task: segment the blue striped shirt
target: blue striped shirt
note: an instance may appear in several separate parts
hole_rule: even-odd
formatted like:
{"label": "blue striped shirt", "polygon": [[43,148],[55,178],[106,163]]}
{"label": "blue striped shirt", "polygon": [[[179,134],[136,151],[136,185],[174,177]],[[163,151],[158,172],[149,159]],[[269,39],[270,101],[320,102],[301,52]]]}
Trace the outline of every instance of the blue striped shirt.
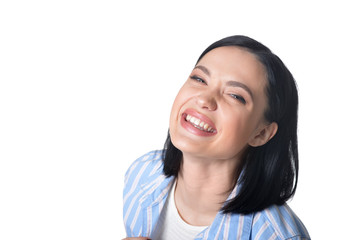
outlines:
{"label": "blue striped shirt", "polygon": [[[160,150],[150,152],[139,158],[131,165],[127,172],[125,177],[123,207],[123,215],[126,232],[128,237],[151,237],[153,231],[156,225],[163,207],[165,203],[174,181],[173,177],[166,178],[163,172],[163,152]],[[272,240],[295,239],[299,240],[304,239],[310,239],[309,235],[305,227],[288,205],[285,204],[280,206],[274,205],[267,208],[261,211],[245,215],[229,213],[225,214],[219,212],[216,216],[212,224],[203,231],[197,235],[196,239],[252,239],[268,239]],[[230,195],[228,199],[233,198],[241,187],[237,185]]]}

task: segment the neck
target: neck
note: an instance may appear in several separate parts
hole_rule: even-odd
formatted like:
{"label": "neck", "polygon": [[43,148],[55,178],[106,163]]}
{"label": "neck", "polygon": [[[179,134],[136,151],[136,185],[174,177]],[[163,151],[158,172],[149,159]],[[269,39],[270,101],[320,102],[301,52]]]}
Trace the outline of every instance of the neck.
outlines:
{"label": "neck", "polygon": [[226,201],[235,184],[235,176],[237,167],[239,160],[235,159],[227,160],[214,160],[194,158],[183,153],[183,160],[177,180],[177,184],[175,192],[175,199],[177,208],[182,218],[191,225],[200,226],[206,226],[211,224],[216,215],[222,207],[224,202]]}

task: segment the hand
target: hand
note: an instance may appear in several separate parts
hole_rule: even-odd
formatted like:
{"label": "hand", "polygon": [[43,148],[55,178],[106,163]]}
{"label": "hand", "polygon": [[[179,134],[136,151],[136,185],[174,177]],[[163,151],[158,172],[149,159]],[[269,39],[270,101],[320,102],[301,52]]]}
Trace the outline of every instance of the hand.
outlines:
{"label": "hand", "polygon": [[129,237],[122,239],[123,240],[150,240],[150,238],[144,237]]}

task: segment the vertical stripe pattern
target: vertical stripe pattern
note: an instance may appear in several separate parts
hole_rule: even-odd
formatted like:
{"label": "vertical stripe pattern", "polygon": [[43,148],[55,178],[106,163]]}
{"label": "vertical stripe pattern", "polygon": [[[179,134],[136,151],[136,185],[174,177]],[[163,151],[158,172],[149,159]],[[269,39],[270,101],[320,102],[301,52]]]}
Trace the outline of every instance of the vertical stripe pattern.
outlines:
{"label": "vertical stripe pattern", "polygon": [[[123,196],[123,216],[127,237],[150,237],[156,225],[173,182],[175,178],[166,178],[163,173],[162,151],[152,151],[137,159],[129,168],[126,174]],[[227,239],[231,240],[246,239],[264,240],[301,239],[310,239],[309,235],[304,225],[289,207],[287,204],[279,206],[271,206],[262,211],[247,215],[226,213],[219,212],[211,225],[198,235],[196,239],[200,240]],[[228,200],[232,199],[239,191],[240,187],[238,184],[230,195]]]}

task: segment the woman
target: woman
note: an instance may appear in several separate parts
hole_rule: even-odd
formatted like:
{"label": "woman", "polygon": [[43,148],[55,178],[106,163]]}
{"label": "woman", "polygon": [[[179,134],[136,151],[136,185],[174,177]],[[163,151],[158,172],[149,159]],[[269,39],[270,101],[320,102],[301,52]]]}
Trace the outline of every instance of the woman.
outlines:
{"label": "woman", "polygon": [[141,237],[155,239],[311,239],[302,223],[285,202],[294,195],[297,186],[298,168],[297,123],[298,95],[294,79],[281,60],[262,44],[246,36],[232,36],[216,42],[207,48],[200,56],[190,76],[178,93],[172,108],[168,136],[164,150],[150,152],[134,162],[129,169],[125,177],[124,200],[124,221],[128,237]]}

